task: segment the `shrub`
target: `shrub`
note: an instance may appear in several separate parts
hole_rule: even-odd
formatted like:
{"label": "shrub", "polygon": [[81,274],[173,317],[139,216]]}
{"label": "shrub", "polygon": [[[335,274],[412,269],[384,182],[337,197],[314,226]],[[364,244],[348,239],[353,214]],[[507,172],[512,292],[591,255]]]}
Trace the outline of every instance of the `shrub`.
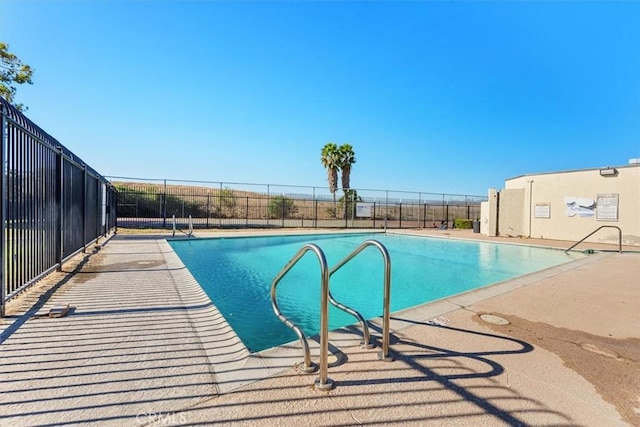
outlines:
{"label": "shrub", "polygon": [[473,220],[469,219],[458,218],[454,219],[454,228],[463,229],[472,229],[473,227]]}
{"label": "shrub", "polygon": [[269,202],[268,207],[268,211],[271,218],[287,218],[292,216],[297,212],[297,208],[293,200],[284,196],[273,196]]}

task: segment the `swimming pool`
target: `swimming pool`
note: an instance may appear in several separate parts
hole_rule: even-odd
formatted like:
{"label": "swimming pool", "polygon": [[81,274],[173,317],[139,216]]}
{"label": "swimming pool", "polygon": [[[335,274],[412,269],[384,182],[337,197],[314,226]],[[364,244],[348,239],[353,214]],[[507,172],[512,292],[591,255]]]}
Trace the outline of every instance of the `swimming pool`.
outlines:
{"label": "swimming pool", "polygon": [[[575,253],[567,254],[562,251],[524,246],[378,233],[328,234],[242,237],[181,240],[168,241],[170,245],[247,347],[254,352],[297,340],[295,333],[276,318],[271,307],[270,286],[275,277],[305,243],[315,243],[324,251],[330,269],[367,239],[375,239],[384,244],[390,255],[392,265],[391,286],[391,308],[393,312],[558,265],[583,256]],[[332,276],[329,288],[336,299],[360,312],[366,320],[381,316],[383,307],[383,262],[379,251],[371,246]],[[320,272],[317,258],[308,252],[278,284],[278,303],[282,312],[308,335],[318,334],[320,326]],[[329,328],[334,329],[355,323],[355,318],[330,305],[329,312]]]}

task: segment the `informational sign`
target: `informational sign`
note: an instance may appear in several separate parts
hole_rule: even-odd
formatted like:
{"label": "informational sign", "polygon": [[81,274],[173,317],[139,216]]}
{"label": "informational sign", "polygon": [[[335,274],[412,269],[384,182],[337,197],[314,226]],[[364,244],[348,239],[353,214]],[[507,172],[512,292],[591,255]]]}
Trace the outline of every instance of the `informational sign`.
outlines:
{"label": "informational sign", "polygon": [[373,204],[369,203],[364,203],[358,202],[356,205],[356,217],[363,217],[367,218],[372,216],[372,210]]}
{"label": "informational sign", "polygon": [[597,194],[596,216],[597,220],[608,221],[618,221],[618,210],[619,194],[615,193],[610,193],[608,194]]}
{"label": "informational sign", "polygon": [[536,203],[534,207],[534,218],[550,218],[550,203]]}

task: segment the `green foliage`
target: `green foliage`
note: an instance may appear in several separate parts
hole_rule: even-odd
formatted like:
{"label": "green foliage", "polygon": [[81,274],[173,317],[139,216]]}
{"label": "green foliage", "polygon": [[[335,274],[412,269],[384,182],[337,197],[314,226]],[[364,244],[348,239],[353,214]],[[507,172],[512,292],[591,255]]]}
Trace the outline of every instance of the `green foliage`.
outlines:
{"label": "green foliage", "polygon": [[186,217],[191,214],[194,217],[207,217],[207,208],[195,200],[190,200],[182,196],[171,194],[164,194],[162,188],[157,186],[149,185],[142,187],[120,183],[115,183],[114,185],[117,191],[118,207],[118,216],[123,217],[156,218],[165,216],[165,207],[167,217],[171,217],[174,214],[179,217]]}
{"label": "green foliage", "polygon": [[339,147],[339,154],[340,158],[339,165],[340,169],[342,172],[341,180],[342,184],[342,189],[346,191],[350,188],[350,174],[352,166],[356,161],[355,154],[353,148],[350,144],[344,144]]}
{"label": "green foliage", "polygon": [[[335,194],[338,188],[338,171],[342,171],[342,189],[346,192],[350,187],[350,174],[352,165],[356,162],[355,155],[353,148],[350,144],[344,144],[339,147],[334,143],[330,143],[325,144],[321,151],[321,161],[323,166],[327,169],[329,189],[333,196],[334,204],[336,203]],[[337,211],[334,208],[334,213]]]}
{"label": "green foliage", "polygon": [[296,213],[297,211],[294,200],[291,199],[284,196],[275,196],[270,199],[268,206],[268,210],[270,218],[286,218],[290,217]]}
{"label": "green foliage", "polygon": [[334,143],[328,143],[321,149],[321,164],[327,169],[329,190],[335,197],[335,193],[337,190],[338,180],[337,173],[340,168],[340,154],[338,146]]}
{"label": "green foliage", "polygon": [[469,219],[458,218],[454,219],[454,228],[461,229],[469,229],[473,228],[473,220]]}
{"label": "green foliage", "polygon": [[235,210],[237,203],[236,198],[234,195],[232,190],[228,188],[224,188],[219,192],[220,210],[222,211],[223,215],[227,215],[231,217],[235,216],[236,211]]}
{"label": "green foliage", "polygon": [[7,101],[13,105],[20,111],[25,111],[28,109],[22,104],[16,104],[14,99],[16,91],[15,84],[32,84],[32,79],[33,70],[29,65],[23,64],[19,58],[8,50],[9,47],[6,43],[0,42],[0,96],[4,97]]}
{"label": "green foliage", "polygon": [[356,206],[357,202],[363,202],[362,198],[358,195],[356,190],[345,190],[345,194],[338,201],[340,207],[346,215],[348,214],[350,218],[355,218]]}

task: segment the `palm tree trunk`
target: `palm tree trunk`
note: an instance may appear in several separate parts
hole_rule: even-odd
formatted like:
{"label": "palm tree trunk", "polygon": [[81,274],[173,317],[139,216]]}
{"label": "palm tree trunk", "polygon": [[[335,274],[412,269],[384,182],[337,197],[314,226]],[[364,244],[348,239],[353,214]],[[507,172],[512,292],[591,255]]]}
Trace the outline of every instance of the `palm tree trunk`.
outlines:
{"label": "palm tree trunk", "polygon": [[333,214],[334,218],[337,218],[337,205],[336,196],[335,192],[332,193],[333,197],[334,209]]}

